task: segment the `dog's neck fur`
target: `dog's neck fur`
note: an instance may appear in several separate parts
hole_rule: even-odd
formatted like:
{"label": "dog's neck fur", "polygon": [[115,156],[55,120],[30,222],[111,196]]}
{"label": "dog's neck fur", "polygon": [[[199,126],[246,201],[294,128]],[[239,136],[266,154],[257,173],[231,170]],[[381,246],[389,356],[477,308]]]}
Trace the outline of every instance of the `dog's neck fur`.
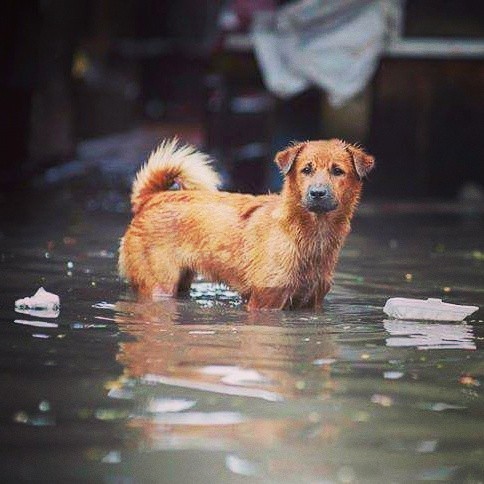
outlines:
{"label": "dog's neck fur", "polygon": [[[340,250],[350,230],[351,219],[359,198],[359,193],[352,194],[352,203],[342,204],[334,211],[322,214],[311,213],[302,205],[300,196],[290,185],[287,179],[280,195],[281,199],[279,203],[277,221],[283,230],[300,250],[294,251],[293,270],[291,283],[298,289],[294,296],[303,302],[313,295],[315,290],[319,287],[329,287],[332,281],[334,271]],[[308,278],[308,274],[313,274],[312,278]]]}

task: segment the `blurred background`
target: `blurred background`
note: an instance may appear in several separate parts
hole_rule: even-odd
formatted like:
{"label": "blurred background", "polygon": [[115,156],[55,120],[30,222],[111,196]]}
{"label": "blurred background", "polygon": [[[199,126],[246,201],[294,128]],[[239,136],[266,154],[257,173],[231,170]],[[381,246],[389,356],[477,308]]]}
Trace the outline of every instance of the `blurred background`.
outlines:
{"label": "blurred background", "polygon": [[0,65],[1,132],[0,183],[3,195],[29,185],[54,185],[76,177],[97,175],[128,190],[134,171],[163,137],[175,135],[213,154],[223,175],[226,189],[259,193],[280,188],[280,176],[269,161],[275,152],[293,140],[337,137],[360,143],[376,156],[378,165],[367,186],[365,199],[434,199],[478,203],[484,200],[483,126],[484,34],[483,4],[481,0],[416,0],[398,1],[340,0],[292,2],[272,0],[69,0],[4,0],[0,20],[1,50]]}

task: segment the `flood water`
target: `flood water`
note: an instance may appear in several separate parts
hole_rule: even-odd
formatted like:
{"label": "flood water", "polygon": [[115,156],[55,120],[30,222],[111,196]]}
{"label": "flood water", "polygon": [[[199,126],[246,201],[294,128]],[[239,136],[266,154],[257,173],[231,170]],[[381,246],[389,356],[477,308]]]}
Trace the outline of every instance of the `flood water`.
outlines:
{"label": "flood water", "polygon": [[[0,482],[42,481],[47,482],[163,483],[274,482],[343,483],[484,482],[484,437],[482,387],[484,380],[482,308],[463,323],[430,323],[389,320],[381,310],[388,297],[440,297],[451,303],[484,305],[483,214],[419,215],[395,210],[391,206],[359,213],[339,262],[336,283],[321,313],[304,311],[246,313],[237,295],[225,288],[197,281],[188,299],[141,304],[116,275],[117,243],[129,219],[123,198],[106,192],[101,196],[81,190],[23,195],[3,215],[0,243],[0,379]],[[51,318],[14,312],[14,300],[33,294],[41,286],[61,297],[60,315]]]}

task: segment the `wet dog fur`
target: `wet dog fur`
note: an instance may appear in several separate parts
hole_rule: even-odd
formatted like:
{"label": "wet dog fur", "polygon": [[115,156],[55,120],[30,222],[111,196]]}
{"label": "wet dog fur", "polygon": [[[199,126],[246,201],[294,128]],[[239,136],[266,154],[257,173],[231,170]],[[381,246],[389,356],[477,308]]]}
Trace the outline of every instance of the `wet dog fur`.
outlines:
{"label": "wet dog fur", "polygon": [[258,196],[217,191],[219,179],[207,156],[188,146],[179,146],[177,140],[165,141],[151,156],[134,181],[131,198],[133,218],[120,244],[119,271],[144,297],[155,298],[180,295],[187,292],[196,273],[201,274],[209,280],[223,282],[240,293],[247,302],[248,309],[319,308],[332,283],[335,266],[343,243],[350,230],[350,222],[360,197],[363,179],[373,167],[374,159],[360,148],[336,139],[324,141],[311,141],[293,144],[276,155],[275,160],[285,178],[281,194]]}

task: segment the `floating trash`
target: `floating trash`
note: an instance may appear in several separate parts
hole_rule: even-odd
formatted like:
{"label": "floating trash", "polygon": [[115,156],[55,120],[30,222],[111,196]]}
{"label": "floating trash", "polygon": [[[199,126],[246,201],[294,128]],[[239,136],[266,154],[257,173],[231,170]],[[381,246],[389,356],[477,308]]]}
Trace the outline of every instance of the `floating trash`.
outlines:
{"label": "floating trash", "polygon": [[33,296],[19,299],[15,301],[15,311],[19,313],[32,315],[33,316],[39,316],[47,318],[55,318],[59,316],[60,308],[60,301],[59,296],[48,292],[41,286]]}
{"label": "floating trash", "polygon": [[15,305],[16,308],[25,309],[52,309],[60,306],[59,296],[48,292],[41,286],[34,295],[30,297],[26,297],[21,299],[16,300]]}
{"label": "floating trash", "polygon": [[440,299],[432,298],[424,300],[405,298],[389,298],[382,310],[389,316],[397,319],[408,320],[424,320],[447,321],[460,321],[479,309],[477,306],[468,306],[445,303]]}

